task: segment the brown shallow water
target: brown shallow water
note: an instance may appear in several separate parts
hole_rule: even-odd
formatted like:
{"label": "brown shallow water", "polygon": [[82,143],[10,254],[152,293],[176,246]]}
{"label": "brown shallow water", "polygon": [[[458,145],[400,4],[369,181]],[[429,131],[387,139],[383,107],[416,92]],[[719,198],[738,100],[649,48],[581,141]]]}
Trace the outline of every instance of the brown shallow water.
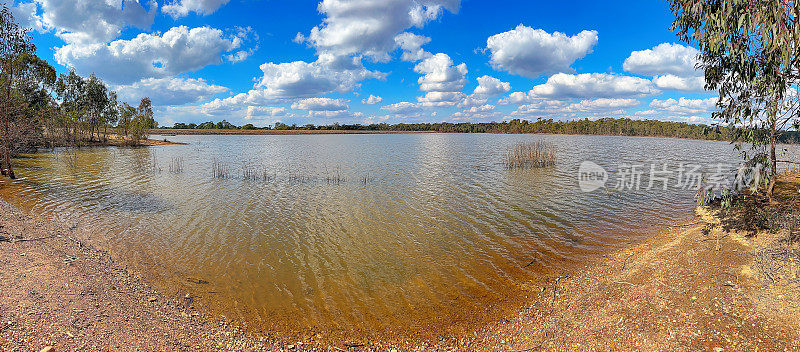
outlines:
{"label": "brown shallow water", "polygon": [[[685,218],[693,207],[694,190],[671,189],[580,192],[577,181],[578,164],[588,159],[613,172],[623,163],[660,164],[699,163],[711,170],[716,163],[738,161],[729,143],[651,138],[453,134],[408,134],[400,135],[238,136],[176,136],[169,139],[190,144],[145,148],[90,148],[71,153],[59,150],[18,160],[19,180],[1,184],[6,200],[92,230],[91,241],[113,252],[169,292],[194,295],[219,314],[245,322],[253,328],[281,336],[306,335],[434,338],[466,332],[518,308],[533,288],[527,283],[546,273],[578,266],[647,236],[650,229]],[[507,171],[501,162],[507,148],[517,142],[546,139],[556,144],[560,161],[553,168]],[[226,170],[224,179],[211,176],[215,164]]]}

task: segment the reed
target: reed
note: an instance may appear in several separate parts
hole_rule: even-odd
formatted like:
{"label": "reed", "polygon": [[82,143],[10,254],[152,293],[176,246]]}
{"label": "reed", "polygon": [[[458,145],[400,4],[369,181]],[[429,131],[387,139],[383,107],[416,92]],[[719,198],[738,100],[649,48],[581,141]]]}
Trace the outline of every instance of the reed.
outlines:
{"label": "reed", "polygon": [[328,172],[327,167],[325,172],[326,174],[325,181],[329,184],[340,184],[346,182],[346,179],[342,174],[339,168],[334,169],[333,172]]}
{"label": "reed", "polygon": [[226,179],[230,177],[230,171],[229,167],[225,164],[215,159],[214,158],[212,162],[212,177],[220,179]]}
{"label": "reed", "polygon": [[511,169],[523,169],[547,167],[555,165],[557,158],[556,148],[553,143],[542,141],[537,141],[532,143],[519,143],[508,149],[504,160],[506,168]]}
{"label": "reed", "polygon": [[173,157],[169,165],[169,172],[172,173],[176,174],[184,172],[183,171],[183,158],[179,157]]}

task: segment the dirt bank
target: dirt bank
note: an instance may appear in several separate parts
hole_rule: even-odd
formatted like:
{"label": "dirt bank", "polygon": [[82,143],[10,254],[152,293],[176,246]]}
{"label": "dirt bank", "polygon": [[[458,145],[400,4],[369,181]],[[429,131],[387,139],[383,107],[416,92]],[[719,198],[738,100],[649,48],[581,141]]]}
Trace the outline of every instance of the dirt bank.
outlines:
{"label": "dirt bank", "polygon": [[428,350],[451,351],[626,350],[637,351],[787,351],[800,349],[797,336],[799,311],[797,245],[782,240],[781,234],[750,237],[706,225],[717,220],[705,213],[693,222],[666,229],[646,242],[616,253],[570,276],[550,277],[537,284],[541,291],[530,299],[530,304],[517,315],[487,327],[477,327],[472,335],[439,341],[356,341],[334,344],[323,341],[283,342],[244,333],[221,318],[205,316],[189,297],[167,297],[158,293],[106,254],[76,241],[71,229],[54,222],[26,214],[0,200],[0,245],[0,347],[1,351],[38,351],[47,346],[55,346],[57,351],[100,350],[123,351],[250,351],[254,350],[327,351],[391,351]]}

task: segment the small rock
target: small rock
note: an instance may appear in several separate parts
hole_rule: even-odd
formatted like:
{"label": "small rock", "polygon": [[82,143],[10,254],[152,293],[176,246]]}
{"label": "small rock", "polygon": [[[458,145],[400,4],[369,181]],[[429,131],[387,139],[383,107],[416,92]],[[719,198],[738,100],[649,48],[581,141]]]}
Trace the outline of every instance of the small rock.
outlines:
{"label": "small rock", "polygon": [[149,302],[155,302],[157,301],[157,297],[153,296],[152,296],[148,298]]}
{"label": "small rock", "polygon": [[288,349],[290,350],[295,348],[295,345],[291,344],[293,345],[288,345],[287,348]]}
{"label": "small rock", "polygon": [[44,348],[39,352],[55,352],[55,348],[52,346],[48,346]]}

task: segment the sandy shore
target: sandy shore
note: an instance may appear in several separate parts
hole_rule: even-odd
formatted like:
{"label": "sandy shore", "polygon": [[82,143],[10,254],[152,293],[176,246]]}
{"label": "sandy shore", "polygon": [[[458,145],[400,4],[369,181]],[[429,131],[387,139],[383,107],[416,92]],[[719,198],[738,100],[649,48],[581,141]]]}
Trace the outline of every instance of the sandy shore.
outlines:
{"label": "sandy shore", "polygon": [[188,297],[170,297],[160,294],[105,253],[75,239],[74,229],[21,211],[0,200],[0,345],[1,351],[38,351],[50,345],[57,351],[220,351],[398,351],[421,350],[456,351],[622,350],[641,351],[787,351],[800,349],[798,334],[800,311],[796,268],[777,272],[760,259],[780,241],[779,235],[750,238],[716,229],[704,231],[713,217],[700,217],[694,222],[666,229],[650,240],[613,254],[573,275],[547,278],[540,283],[540,291],[519,314],[487,327],[477,327],[472,335],[439,341],[409,341],[403,342],[357,341],[350,344],[330,344],[324,341],[284,342],[245,333],[220,317],[210,317]]}

